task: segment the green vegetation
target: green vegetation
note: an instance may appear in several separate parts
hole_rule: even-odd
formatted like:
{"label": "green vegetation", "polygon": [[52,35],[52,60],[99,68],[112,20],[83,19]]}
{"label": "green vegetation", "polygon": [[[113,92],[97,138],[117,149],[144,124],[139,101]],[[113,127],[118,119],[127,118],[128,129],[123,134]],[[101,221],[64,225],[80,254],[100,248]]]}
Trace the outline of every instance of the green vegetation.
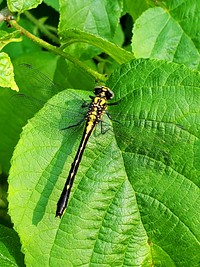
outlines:
{"label": "green vegetation", "polygon": [[[200,133],[200,59],[199,55],[200,43],[200,0],[142,1],[125,0],[99,1],[89,0],[59,1],[52,0],[40,1],[9,1],[7,3],[9,9],[14,15],[15,20],[4,10],[0,12],[1,25],[0,34],[0,129],[0,256],[0,266],[35,266],[39,267],[56,266],[124,266],[197,267],[200,263]],[[83,124],[65,131],[61,129],[78,121],[82,112],[81,107],[82,100],[88,100],[96,83],[108,86],[115,94],[114,102],[119,103],[108,108],[113,120],[105,119],[112,129],[101,135],[99,127],[89,141],[73,186],[68,207],[62,218],[55,218],[56,205],[80,141],[83,130]],[[17,90],[22,94],[28,95],[33,103],[26,103],[15,96]],[[22,67],[22,63],[31,64],[33,69]],[[1,8],[5,7],[6,3],[1,1]]]}

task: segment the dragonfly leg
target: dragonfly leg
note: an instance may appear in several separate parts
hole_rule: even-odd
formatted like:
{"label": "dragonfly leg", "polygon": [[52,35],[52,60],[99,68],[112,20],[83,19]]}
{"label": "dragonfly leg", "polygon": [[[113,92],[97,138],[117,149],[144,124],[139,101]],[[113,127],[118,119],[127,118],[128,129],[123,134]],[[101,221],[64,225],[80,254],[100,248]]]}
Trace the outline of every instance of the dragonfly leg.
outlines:
{"label": "dragonfly leg", "polygon": [[67,127],[61,129],[61,130],[65,130],[71,128],[79,126],[85,119],[81,119],[83,120],[80,120],[77,124],[71,125]]}
{"label": "dragonfly leg", "polygon": [[115,122],[120,123],[120,121],[113,119],[111,115],[110,116],[109,112],[106,112],[106,114],[111,121]]}

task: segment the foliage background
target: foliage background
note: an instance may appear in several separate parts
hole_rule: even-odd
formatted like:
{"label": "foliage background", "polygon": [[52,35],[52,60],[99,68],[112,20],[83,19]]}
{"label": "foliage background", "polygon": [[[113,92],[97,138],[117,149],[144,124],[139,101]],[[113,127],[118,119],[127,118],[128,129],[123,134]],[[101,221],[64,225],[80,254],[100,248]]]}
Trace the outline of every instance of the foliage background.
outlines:
{"label": "foliage background", "polygon": [[[199,133],[200,123],[199,104],[200,96],[199,92],[200,4],[198,0],[144,1],[121,0],[107,1],[66,1],[33,1],[1,1],[1,7],[8,6],[21,26],[39,38],[21,35],[21,29],[14,21],[10,21],[12,27],[8,28],[5,22],[1,21],[0,83],[2,87],[0,91],[0,156],[1,172],[0,203],[1,211],[0,252],[0,266],[6,266],[180,266],[200,266],[199,226],[200,218],[198,208],[200,204],[199,183],[200,170],[199,165],[200,150]],[[71,109],[77,109],[80,102],[73,102],[75,98],[88,99],[96,79],[100,82],[105,82],[115,93],[115,100],[120,100],[120,105],[113,106],[113,114],[119,114],[123,126],[121,130],[113,121],[113,132],[99,137],[92,137],[85,152],[75,183],[68,209],[61,220],[54,218],[56,203],[63,185],[82,133],[81,128],[62,136],[58,130],[61,124],[68,123],[63,113],[71,114]],[[14,92],[9,88],[25,93],[43,101],[33,110],[30,105],[24,106],[19,102],[12,102]],[[28,63],[48,76],[54,83],[34,72],[19,68],[20,63]],[[9,216],[7,212],[7,182],[8,172],[9,176]],[[49,103],[34,116],[35,112],[41,108],[44,101]],[[41,90],[41,83],[47,86],[47,90]]]}

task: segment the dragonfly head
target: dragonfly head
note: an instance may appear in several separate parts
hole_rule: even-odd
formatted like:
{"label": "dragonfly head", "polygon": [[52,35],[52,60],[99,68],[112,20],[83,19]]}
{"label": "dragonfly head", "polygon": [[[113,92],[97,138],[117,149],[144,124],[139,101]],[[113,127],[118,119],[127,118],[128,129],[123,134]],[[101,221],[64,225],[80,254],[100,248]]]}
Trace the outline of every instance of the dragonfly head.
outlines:
{"label": "dragonfly head", "polygon": [[104,98],[106,98],[106,100],[109,100],[113,98],[114,97],[114,93],[107,87],[103,86],[96,86],[94,89],[94,94],[97,96]]}

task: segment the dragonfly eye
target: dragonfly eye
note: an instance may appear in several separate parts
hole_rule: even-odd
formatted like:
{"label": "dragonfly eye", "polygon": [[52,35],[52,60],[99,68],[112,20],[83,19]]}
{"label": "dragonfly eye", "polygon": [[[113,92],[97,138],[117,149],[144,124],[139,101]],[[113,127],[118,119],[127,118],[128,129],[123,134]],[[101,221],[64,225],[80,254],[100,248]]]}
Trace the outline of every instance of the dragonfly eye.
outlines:
{"label": "dragonfly eye", "polygon": [[114,96],[114,94],[108,87],[106,92],[105,93],[107,101],[108,100],[112,99]]}
{"label": "dragonfly eye", "polygon": [[94,89],[94,93],[95,95],[99,95],[102,91],[103,87],[101,86],[96,86]]}

